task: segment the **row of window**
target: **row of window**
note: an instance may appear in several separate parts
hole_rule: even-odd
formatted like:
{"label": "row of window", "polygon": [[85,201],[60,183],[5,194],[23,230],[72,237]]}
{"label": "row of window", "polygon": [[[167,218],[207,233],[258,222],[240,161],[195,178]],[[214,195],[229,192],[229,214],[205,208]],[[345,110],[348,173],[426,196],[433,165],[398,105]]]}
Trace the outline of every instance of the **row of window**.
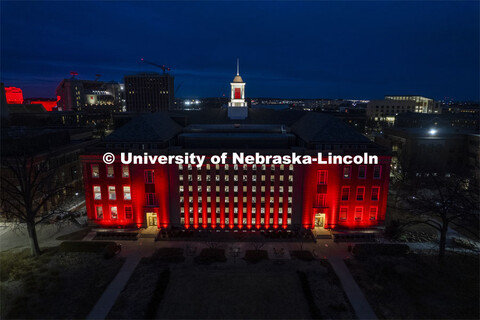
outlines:
{"label": "row of window", "polygon": [[[317,173],[317,184],[320,185],[326,185],[328,180],[328,170],[318,170]],[[352,166],[350,165],[344,165],[343,168],[343,179],[347,179],[351,178],[352,170]],[[360,179],[364,179],[366,178],[367,166],[365,165],[360,165],[358,168],[358,178]],[[380,179],[381,177],[381,166],[379,165],[375,165],[373,169],[373,179]]]}
{"label": "row of window", "polygon": [[[154,184],[154,170],[144,170],[144,182],[147,184]],[[99,165],[97,164],[92,164],[91,166],[92,178],[99,178],[100,176]],[[107,170],[107,178],[114,178],[115,176],[114,166],[112,165],[108,165],[106,166]],[[129,178],[130,176],[129,170],[129,166],[127,165],[122,165],[122,178]]]}
{"label": "row of window", "polygon": [[[220,181],[223,177],[223,180],[227,182],[230,180],[229,175],[215,175],[215,181]],[[209,182],[213,180],[212,179],[213,175],[205,175],[205,180]],[[240,180],[238,175],[234,175],[232,180],[236,182]],[[243,174],[242,179],[244,182],[248,181],[248,175],[244,175]],[[276,176],[274,175],[270,175],[270,181],[272,182],[276,180]],[[197,175],[196,177],[196,181],[202,181],[202,175]],[[251,180],[253,181],[257,181],[257,176],[255,175],[251,175]],[[293,176],[289,174],[288,179],[289,182],[293,182]],[[193,177],[192,175],[188,175],[187,179],[191,182],[192,180],[193,182]],[[261,181],[266,181],[266,176],[262,175],[260,178]],[[279,177],[279,181],[284,181],[284,177],[285,176],[281,175]],[[183,182],[183,175],[179,175],[179,180]]]}
{"label": "row of window", "polygon": [[[92,164],[91,166],[92,178],[99,178],[100,176],[99,165],[97,164]],[[114,178],[115,174],[114,173],[114,166],[112,165],[108,165],[106,166],[107,170],[107,178]],[[122,165],[122,178],[129,178],[130,174],[129,173],[129,169],[128,165]]]}
{"label": "row of window", "polygon": [[[354,220],[357,221],[361,221],[363,220],[364,208],[362,207],[355,207],[354,210]],[[340,209],[339,218],[342,222],[348,219],[349,212],[348,211],[348,207],[341,207]],[[378,207],[370,207],[368,213],[368,219],[371,220],[375,220],[377,219]]]}
{"label": "row of window", "polygon": [[[103,206],[97,206],[96,205],[95,210],[96,220],[100,220],[104,219],[104,215]],[[111,206],[109,207],[110,213],[110,219],[114,220],[118,219],[118,207],[116,206]],[[126,206],[124,207],[125,219],[128,219],[126,220],[132,219],[132,207],[130,206]]]}
{"label": "row of window", "polygon": [[[117,200],[116,193],[116,187],[114,186],[108,186],[108,199],[111,200]],[[123,200],[131,200],[131,187],[129,186],[123,186]],[[94,198],[94,200],[102,200],[101,190],[101,186],[93,186]]]}
{"label": "row of window", "polygon": [[[185,187],[181,184],[179,187],[179,192],[182,193],[185,191]],[[229,186],[224,186],[226,187],[223,187],[224,192],[227,193],[231,190]],[[259,191],[263,193],[267,191],[265,186],[261,186]],[[256,193],[257,189],[257,187],[255,186],[250,187],[252,193]],[[279,186],[278,188],[280,193],[284,193],[284,186]],[[201,193],[203,189],[202,186],[197,186],[196,190],[200,193]],[[239,191],[239,187],[237,186],[233,186],[233,192],[236,192],[235,193]],[[242,191],[243,189],[243,193],[247,193],[248,189],[248,187],[247,186],[243,186]],[[211,186],[206,186],[206,192],[211,192],[212,190]],[[270,186],[269,191],[270,189],[270,193],[274,193],[275,188],[274,186]],[[289,186],[287,190],[288,190],[289,194],[293,192],[293,187]],[[193,192],[193,186],[189,185],[191,186],[188,186],[188,192]],[[220,186],[215,186],[215,190],[218,194],[220,191]]]}
{"label": "row of window", "polygon": [[[225,217],[224,222],[225,226],[230,224],[230,219],[226,217]],[[279,225],[283,225],[284,219],[279,217],[278,219],[278,223]],[[257,223],[256,218],[252,217],[251,221],[252,225],[256,225]],[[265,218],[259,218],[259,223],[263,225],[265,224]],[[248,222],[246,218],[242,218],[242,225],[247,225]],[[190,225],[194,225],[194,218],[189,218],[188,220]],[[238,221],[238,217],[233,219],[233,224],[238,225],[239,219]],[[274,224],[274,218],[270,218],[269,220],[269,224],[272,225]],[[287,225],[291,225],[291,218],[286,218]],[[199,216],[198,221],[199,224],[203,224],[203,220],[201,216],[200,218]],[[207,218],[207,224],[211,224],[212,223],[212,219],[211,218]],[[221,219],[220,218],[216,218],[216,224],[220,224],[221,223]],[[185,224],[185,218],[181,218],[181,224]]]}
{"label": "row of window", "polygon": [[[255,170],[260,169],[264,171],[267,169],[267,165],[264,164],[256,166],[255,164],[251,166],[252,170]],[[225,170],[229,170],[229,168],[233,167],[233,170],[239,170],[239,165],[237,164],[231,165],[227,164],[223,165],[223,166]],[[277,167],[280,170],[284,170],[286,166],[282,165],[277,166],[273,165],[269,165],[270,169],[273,171],[275,171]],[[212,166],[214,165],[206,164],[206,170],[211,170]],[[217,164],[215,166],[215,170],[220,170],[221,165]],[[248,170],[248,165],[245,164],[242,166],[243,170]],[[190,164],[186,166],[189,170],[193,170],[193,166]],[[293,165],[289,165],[288,167],[290,171],[293,171]],[[180,164],[179,167],[178,165],[179,170],[183,170],[184,166]]]}
{"label": "row of window", "polygon": [[[263,215],[267,212],[266,211],[264,207],[261,207],[259,211],[260,214]],[[278,211],[278,215],[283,215],[283,208],[279,206]],[[287,208],[287,216],[291,216],[292,211],[291,207]],[[218,216],[221,212],[221,210],[219,206],[217,206],[215,212]],[[242,214],[247,214],[247,209],[246,204],[242,209]],[[185,210],[183,206],[180,208],[181,216],[184,216]],[[252,207],[251,211],[252,215],[257,213],[256,207]],[[202,207],[198,207],[197,212],[198,210],[198,214],[202,214],[203,210],[203,208]],[[193,207],[189,207],[189,214],[193,214],[194,213],[194,209]],[[235,215],[239,213],[237,207],[236,207],[232,209]],[[230,209],[228,206],[223,209],[225,209],[225,213],[230,213]],[[274,208],[270,207],[269,211],[270,215],[274,213]],[[211,213],[212,211],[210,207],[207,207],[206,213]]]}
{"label": "row of window", "polygon": [[[343,186],[341,192],[341,200],[344,201],[348,201],[350,196],[350,187],[348,186]],[[376,186],[371,188],[371,200],[374,201],[378,201],[379,199],[380,191],[380,187]],[[363,201],[365,196],[365,187],[357,187],[356,192],[356,200],[359,201]]]}

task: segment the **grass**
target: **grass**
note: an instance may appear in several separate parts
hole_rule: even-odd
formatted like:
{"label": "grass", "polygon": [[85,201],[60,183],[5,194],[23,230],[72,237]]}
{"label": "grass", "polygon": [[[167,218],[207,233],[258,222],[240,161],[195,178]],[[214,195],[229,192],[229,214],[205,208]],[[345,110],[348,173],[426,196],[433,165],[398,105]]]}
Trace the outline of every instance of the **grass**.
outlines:
{"label": "grass", "polygon": [[304,261],[310,261],[314,260],[313,254],[310,251],[306,250],[294,250],[289,252],[292,258],[298,259]]}
{"label": "grass", "polygon": [[197,257],[193,258],[195,262],[201,264],[209,264],[217,262],[226,262],[225,250],[224,249],[212,248],[204,248]]}
{"label": "grass", "polygon": [[122,259],[105,260],[101,254],[90,252],[63,252],[59,247],[46,249],[39,258],[30,257],[29,250],[17,251],[9,251],[0,253],[1,272],[1,318],[9,319],[14,318],[34,319],[55,318],[84,318],[88,314],[107,286],[117,273],[123,263]]}
{"label": "grass", "polygon": [[56,240],[82,240],[91,230],[91,228],[85,228],[68,234],[57,237]]}
{"label": "grass", "polygon": [[244,260],[250,263],[258,263],[262,261],[263,260],[268,260],[268,252],[265,250],[246,250]]}
{"label": "grass", "polygon": [[347,260],[347,265],[363,290],[375,311],[380,318],[392,319],[396,318],[439,319],[479,319],[479,263],[478,256],[459,255],[453,254],[447,256],[443,267],[438,261],[436,256],[411,254],[404,257],[384,256],[375,256],[365,257],[361,260],[353,259]]}

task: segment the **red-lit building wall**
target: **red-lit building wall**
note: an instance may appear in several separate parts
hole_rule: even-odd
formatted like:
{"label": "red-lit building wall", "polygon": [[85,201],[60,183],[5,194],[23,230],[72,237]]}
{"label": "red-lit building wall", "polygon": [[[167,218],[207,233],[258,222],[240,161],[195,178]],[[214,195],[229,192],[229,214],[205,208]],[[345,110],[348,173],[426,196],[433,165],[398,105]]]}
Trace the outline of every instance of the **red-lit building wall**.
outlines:
{"label": "red-lit building wall", "polygon": [[[186,165],[128,165],[128,177],[122,177],[122,165],[119,161],[113,164],[113,177],[107,177],[107,167],[103,162],[101,156],[82,156],[87,212],[89,220],[103,227],[145,227],[150,224],[147,220],[147,213],[155,213],[158,228],[177,227],[185,228],[266,229],[288,228],[300,225],[306,228],[314,228],[316,214],[325,214],[324,228],[344,228],[353,229],[373,227],[384,223],[388,190],[390,157],[380,156],[378,165],[366,165],[364,177],[358,177],[360,166],[351,164],[349,177],[344,177],[344,165],[305,165],[301,166],[273,165],[205,165],[200,168]],[[131,200],[124,200],[123,186],[130,186]],[[94,200],[94,186],[100,187],[102,199]],[[342,190],[345,186],[350,188],[348,199],[342,200]],[[99,220],[95,212],[98,205],[103,207],[103,217]],[[109,200],[109,189],[115,186],[116,200]],[[357,187],[364,188],[363,200],[357,200]],[[146,176],[147,171],[153,171],[153,183],[148,183]],[[378,188],[378,200],[372,200],[372,188]],[[117,206],[117,218],[111,218],[111,206]],[[98,167],[98,177],[92,177],[92,165]],[[132,217],[126,217],[126,207],[132,207]],[[374,166],[380,171],[380,175],[374,178]],[[370,213],[371,208],[376,208],[376,213],[373,218]],[[321,171],[323,179],[318,178]],[[342,208],[347,211],[342,214]]]}
{"label": "red-lit building wall", "polygon": [[55,108],[57,107],[57,103],[60,99],[60,96],[58,96],[57,99],[57,101],[45,100],[30,100],[30,104],[42,104],[46,110],[47,111],[51,111]]}
{"label": "red-lit building wall", "polygon": [[12,87],[5,87],[5,89],[7,104],[23,104],[24,99],[23,98],[23,93],[21,89],[20,88]]}

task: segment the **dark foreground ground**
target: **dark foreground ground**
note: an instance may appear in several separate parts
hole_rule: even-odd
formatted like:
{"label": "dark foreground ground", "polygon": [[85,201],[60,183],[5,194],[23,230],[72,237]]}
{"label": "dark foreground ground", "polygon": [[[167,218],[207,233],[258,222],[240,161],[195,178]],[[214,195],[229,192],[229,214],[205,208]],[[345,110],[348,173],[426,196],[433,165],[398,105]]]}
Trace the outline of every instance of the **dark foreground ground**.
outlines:
{"label": "dark foreground ground", "polygon": [[348,266],[379,318],[394,319],[479,319],[479,282],[479,261],[477,256],[454,254],[447,255],[444,265],[441,265],[435,255],[421,255],[411,254],[404,257],[379,256],[365,257],[360,260],[351,258],[347,262]]}

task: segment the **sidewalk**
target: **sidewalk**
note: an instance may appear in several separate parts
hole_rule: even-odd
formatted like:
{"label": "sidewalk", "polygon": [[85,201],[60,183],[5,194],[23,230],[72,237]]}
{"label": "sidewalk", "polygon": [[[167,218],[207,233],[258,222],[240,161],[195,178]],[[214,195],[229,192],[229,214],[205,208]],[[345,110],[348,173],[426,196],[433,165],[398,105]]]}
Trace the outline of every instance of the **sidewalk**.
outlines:
{"label": "sidewalk", "polygon": [[371,307],[357,283],[351,274],[344,261],[342,257],[336,256],[327,258],[340,280],[343,288],[353,308],[358,319],[377,319],[376,315]]}

